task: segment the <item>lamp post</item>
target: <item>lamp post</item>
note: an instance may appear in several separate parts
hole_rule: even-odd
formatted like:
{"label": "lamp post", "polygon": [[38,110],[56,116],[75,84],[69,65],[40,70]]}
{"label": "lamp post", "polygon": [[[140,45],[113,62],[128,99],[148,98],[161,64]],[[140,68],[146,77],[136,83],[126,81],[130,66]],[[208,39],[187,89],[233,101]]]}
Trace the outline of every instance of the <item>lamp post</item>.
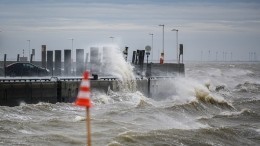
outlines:
{"label": "lamp post", "polygon": [[162,34],[163,32],[162,41],[162,53],[164,53],[164,26],[166,25],[163,24],[158,25],[161,26],[162,26]]}
{"label": "lamp post", "polygon": [[[147,77],[151,75],[151,68],[149,68],[148,62],[149,54],[150,56],[151,47],[150,46],[146,46],[145,49],[147,57],[147,62],[146,71],[146,75]],[[151,66],[150,65],[150,67],[151,67]]]}
{"label": "lamp post", "polygon": [[146,46],[145,49],[147,57],[147,66],[148,64],[148,58],[150,54],[151,48],[150,46]]}
{"label": "lamp post", "polygon": [[[166,25],[162,24],[158,25],[161,26],[162,26],[162,31],[163,35],[162,40],[162,52],[161,57],[164,57],[164,26]],[[160,63],[163,64],[164,60],[164,58],[162,58],[161,60],[160,58]]]}
{"label": "lamp post", "polygon": [[148,34],[152,36],[152,44],[151,48],[152,60],[153,62],[153,35],[155,34],[152,33]]}
{"label": "lamp post", "polygon": [[72,69],[73,74],[74,74],[74,70],[73,57],[73,46],[74,38],[70,38],[69,40],[71,40],[72,46],[71,55]]}
{"label": "lamp post", "polygon": [[30,41],[32,40],[27,40],[28,42],[29,47],[28,45],[29,52],[28,59],[30,59]]}
{"label": "lamp post", "polygon": [[172,29],[172,31],[176,31],[176,58],[178,63],[179,63],[179,59],[178,54],[179,56],[178,43],[178,31],[180,30],[176,29]]}

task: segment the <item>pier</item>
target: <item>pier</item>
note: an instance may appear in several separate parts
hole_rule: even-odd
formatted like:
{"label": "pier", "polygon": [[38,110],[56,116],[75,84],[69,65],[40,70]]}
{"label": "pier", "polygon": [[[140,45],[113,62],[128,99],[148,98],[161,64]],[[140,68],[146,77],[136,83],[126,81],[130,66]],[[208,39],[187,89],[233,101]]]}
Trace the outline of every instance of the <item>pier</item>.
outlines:
{"label": "pier", "polygon": [[[52,77],[48,78],[10,78],[0,79],[0,106],[17,106],[22,103],[33,104],[40,102],[56,103],[59,102],[74,102],[77,96],[78,91],[81,80],[81,78],[55,78]],[[153,77],[149,78],[137,78],[135,82],[136,82],[136,89],[146,96],[151,98],[156,95],[160,94],[159,91],[164,91],[159,89],[160,88],[160,84],[164,82],[173,77]],[[91,88],[93,92],[100,92],[106,94],[110,90],[116,92],[120,91],[120,81],[115,78],[99,78],[97,81],[92,78],[91,82]]]}
{"label": "pier", "polygon": [[[128,48],[127,46],[121,55],[116,51],[111,53],[111,48],[103,47],[104,48],[90,47],[90,57],[88,60],[88,52],[84,58],[84,49],[76,49],[76,58],[74,63],[71,57],[72,57],[71,50],[64,50],[64,61],[61,60],[62,50],[48,51],[46,45],[42,45],[41,57],[41,61],[34,61],[31,57],[30,63],[44,69],[48,69],[49,73],[48,76],[38,77],[18,75],[14,77],[10,75],[6,75],[6,69],[9,64],[17,62],[29,63],[29,61],[21,61],[18,54],[17,61],[7,61],[6,56],[6,53],[4,61],[0,61],[0,66],[3,66],[4,71],[0,78],[0,106],[16,106],[22,103],[34,104],[40,102],[56,103],[59,102],[74,102],[77,96],[81,79],[81,75],[84,70],[90,70],[92,75],[91,82],[91,89],[93,93],[98,92],[106,94],[110,91],[120,92],[123,80],[122,82],[119,78],[115,76],[120,72],[123,77],[126,70],[131,77],[126,80],[134,80],[135,85],[135,89],[130,89],[139,91],[146,96],[152,98],[158,95],[162,92],[167,93],[167,90],[162,89],[161,85],[171,78],[185,74],[184,64],[179,62],[177,63],[156,63],[148,62],[149,53],[145,53],[145,50],[141,50],[133,51],[132,61],[131,63],[127,62]],[[145,54],[147,55],[147,62],[144,64]],[[102,57],[99,51],[101,49],[104,55]],[[24,70],[18,69],[19,73]],[[114,77],[112,73],[116,74]]]}

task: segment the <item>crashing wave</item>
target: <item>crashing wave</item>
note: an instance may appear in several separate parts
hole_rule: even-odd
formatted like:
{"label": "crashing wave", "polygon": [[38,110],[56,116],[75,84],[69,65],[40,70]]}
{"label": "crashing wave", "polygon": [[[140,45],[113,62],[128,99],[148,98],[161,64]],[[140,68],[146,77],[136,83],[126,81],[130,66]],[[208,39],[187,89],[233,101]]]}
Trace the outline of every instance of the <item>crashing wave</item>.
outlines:
{"label": "crashing wave", "polygon": [[142,99],[141,99],[138,105],[137,104],[137,108],[143,108],[152,106],[152,104],[151,104],[146,101]]}
{"label": "crashing wave", "polygon": [[232,110],[233,106],[228,103],[227,101],[220,97],[214,96],[213,96],[208,92],[203,91],[205,90],[197,89],[195,87],[195,93],[196,99],[200,102],[211,104],[212,104],[225,107],[227,108],[231,108]]}

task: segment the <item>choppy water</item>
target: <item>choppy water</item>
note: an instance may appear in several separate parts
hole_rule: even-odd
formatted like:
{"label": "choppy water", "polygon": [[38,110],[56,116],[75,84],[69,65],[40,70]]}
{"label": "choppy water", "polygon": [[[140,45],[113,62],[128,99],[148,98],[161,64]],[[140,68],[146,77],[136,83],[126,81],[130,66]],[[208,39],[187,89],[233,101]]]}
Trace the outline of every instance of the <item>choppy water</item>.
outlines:
{"label": "choppy water", "polygon": [[[154,97],[154,99],[147,98],[139,92],[135,92],[111,93],[107,95],[95,93],[93,99],[95,106],[91,108],[92,130],[92,145],[131,145],[135,146],[142,145],[197,145],[201,146],[206,145],[260,145],[260,64],[186,64],[186,77],[178,77],[170,83],[172,88],[167,88],[173,92],[166,97]],[[73,105],[69,103],[59,103],[55,104],[41,103],[30,105],[21,103],[21,105],[16,107],[0,107],[0,145],[86,145],[85,109]]]}

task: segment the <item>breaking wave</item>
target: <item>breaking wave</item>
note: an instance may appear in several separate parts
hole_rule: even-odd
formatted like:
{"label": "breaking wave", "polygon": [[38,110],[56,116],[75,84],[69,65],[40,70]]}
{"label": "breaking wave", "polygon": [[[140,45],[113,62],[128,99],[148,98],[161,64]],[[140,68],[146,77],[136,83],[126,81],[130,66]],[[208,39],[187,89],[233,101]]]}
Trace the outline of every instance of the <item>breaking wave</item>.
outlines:
{"label": "breaking wave", "polygon": [[200,89],[195,89],[195,93],[196,99],[200,102],[201,102],[205,103],[219,106],[227,108],[231,108],[231,109],[233,108],[232,105],[227,102],[223,97],[215,95],[215,96],[212,95],[208,92],[206,92]]}
{"label": "breaking wave", "polygon": [[[133,132],[131,131],[123,133],[117,136],[112,144],[129,145],[156,145],[211,145],[257,145],[257,132],[252,130],[246,130],[242,132],[236,127],[221,127],[219,128],[206,128],[187,130],[172,129],[164,130],[155,130],[147,132]],[[243,134],[243,137],[238,136]],[[249,137],[252,140],[248,140]]]}
{"label": "breaking wave", "polygon": [[117,78],[119,81],[120,82],[119,87],[120,90],[132,91],[136,91],[136,87],[135,76],[133,72],[134,67],[128,62],[125,59],[119,46],[113,45],[114,46],[107,47],[103,47],[105,52],[104,52],[106,56],[105,57],[106,59],[103,65],[104,67],[104,71],[107,75],[111,75]]}

